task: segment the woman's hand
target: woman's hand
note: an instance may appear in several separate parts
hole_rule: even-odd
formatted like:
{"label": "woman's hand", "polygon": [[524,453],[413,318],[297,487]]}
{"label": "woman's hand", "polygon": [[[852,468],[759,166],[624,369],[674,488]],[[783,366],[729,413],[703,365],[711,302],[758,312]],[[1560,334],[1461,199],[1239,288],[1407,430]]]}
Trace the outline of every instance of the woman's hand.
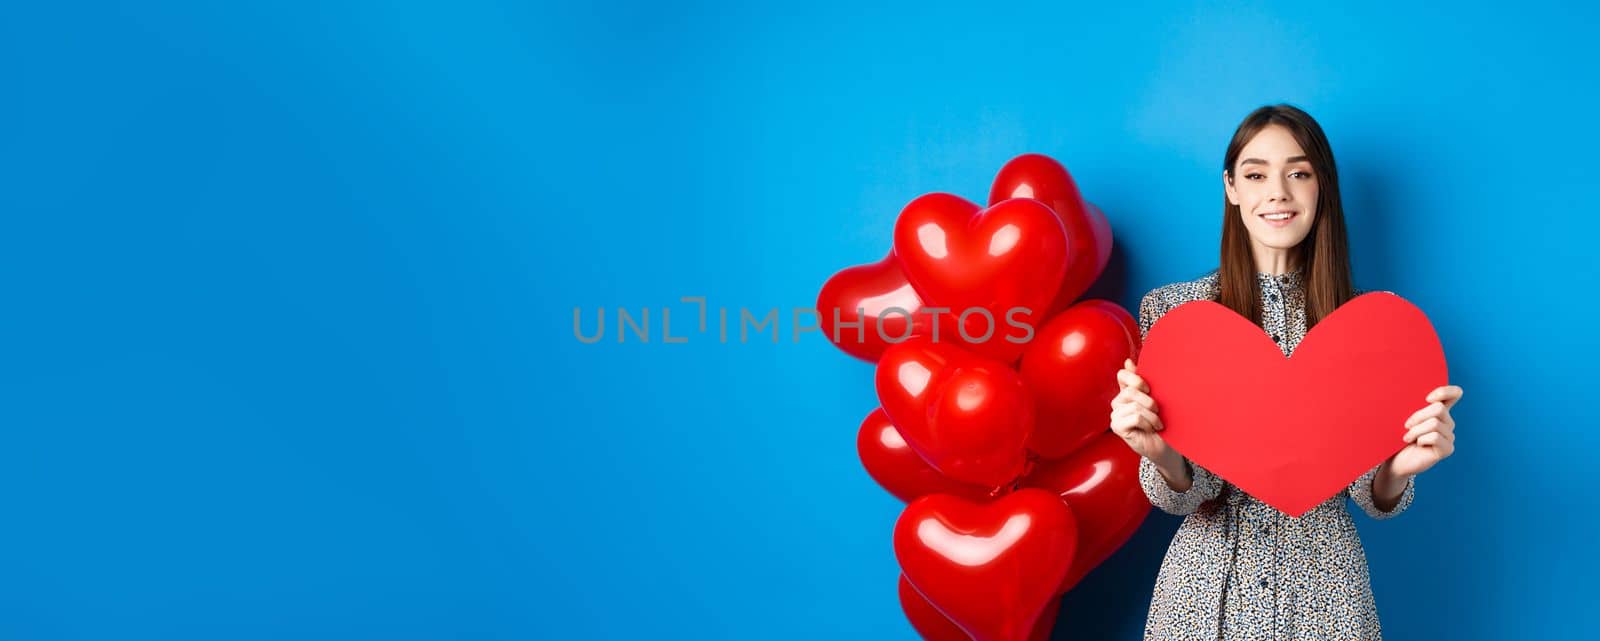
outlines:
{"label": "woman's hand", "polygon": [[1407,430],[1404,439],[1409,444],[1385,462],[1389,473],[1398,480],[1421,473],[1452,454],[1455,448],[1454,421],[1450,414],[1450,408],[1463,396],[1463,390],[1460,386],[1448,385],[1434,389],[1426,398],[1428,405],[1414,413],[1405,423]]}
{"label": "woman's hand", "polygon": [[1131,359],[1125,359],[1124,368],[1116,372],[1120,390],[1111,403],[1110,428],[1137,453],[1159,463],[1168,456],[1169,447],[1158,433],[1165,428],[1160,419],[1155,401],[1149,394],[1150,387],[1136,372],[1135,365]]}

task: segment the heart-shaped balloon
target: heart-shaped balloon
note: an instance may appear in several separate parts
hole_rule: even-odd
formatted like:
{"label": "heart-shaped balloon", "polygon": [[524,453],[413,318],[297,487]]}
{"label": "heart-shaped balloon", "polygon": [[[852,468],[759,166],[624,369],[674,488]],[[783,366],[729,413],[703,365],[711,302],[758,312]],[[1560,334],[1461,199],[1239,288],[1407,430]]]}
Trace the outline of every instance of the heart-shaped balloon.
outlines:
{"label": "heart-shaped balloon", "polygon": [[957,495],[970,500],[979,501],[989,498],[990,491],[982,487],[957,481],[944,476],[925,462],[909,445],[881,408],[876,408],[864,419],[859,429],[857,442],[858,454],[866,471],[882,488],[906,503],[924,495],[938,493]]}
{"label": "heart-shaped balloon", "polygon": [[1029,449],[1046,459],[1064,457],[1109,428],[1109,404],[1119,391],[1116,375],[1126,359],[1136,357],[1140,335],[1126,331],[1133,317],[1118,305],[1104,300],[1087,300],[1075,304],[1049,320],[1027,347],[1021,360],[1020,373],[1034,400],[1037,418],[1028,445]]}
{"label": "heart-shaped balloon", "polygon": [[910,583],[902,573],[898,581],[898,594],[902,609],[908,621],[925,641],[971,641],[971,637],[924,598]]}
{"label": "heart-shaped balloon", "polygon": [[1189,301],[1167,312],[1150,328],[1136,368],[1150,388],[1164,424],[1163,439],[1184,456],[1269,505],[1297,518],[1341,491],[1362,474],[1404,448],[1405,420],[1424,405],[1426,394],[1448,382],[1443,348],[1430,322],[1416,306],[1391,293],[1373,291],[1350,300],[1313,326],[1288,359],[1263,329],[1223,305],[1207,300]]}
{"label": "heart-shaped balloon", "polygon": [[1139,482],[1138,473],[1140,457],[1116,434],[1106,431],[1069,457],[1037,466],[1023,481],[1023,486],[1043,489],[1058,493],[1072,511],[1078,528],[1078,540],[1074,563],[1058,591],[1065,593],[1124,544],[1140,526],[1152,508]]}
{"label": "heart-shaped balloon", "polygon": [[1046,206],[1036,200],[1016,198],[984,208],[949,193],[932,193],[914,199],[900,213],[894,229],[894,253],[907,277],[929,307],[948,308],[957,336],[939,336],[938,342],[958,341],[974,352],[1007,363],[1015,362],[1031,333],[1041,325],[1066,271],[1068,238],[1061,220]]}
{"label": "heart-shaped balloon", "polygon": [[[878,262],[849,267],[836,273],[827,280],[820,291],[816,308],[824,336],[846,353],[869,362],[875,362],[887,346],[918,334],[931,335],[935,315],[921,311],[923,301],[901,271],[892,252]],[[952,325],[945,333],[955,332]]]}
{"label": "heart-shaped balloon", "polygon": [[881,406],[910,447],[927,463],[946,477],[992,489],[1007,485],[1022,473],[1027,462],[1025,445],[1033,424],[1032,400],[1020,377],[1008,366],[949,345],[917,339],[891,346],[880,359],[874,376]]}
{"label": "heart-shaped balloon", "polygon": [[[910,623],[925,641],[971,641],[971,637],[924,598],[910,583],[902,573],[898,580],[898,591],[902,609]],[[1047,641],[1051,638],[1059,611],[1059,596],[1049,603],[1039,617],[1028,641]]]}
{"label": "heart-shaped balloon", "polygon": [[1032,153],[1018,156],[1007,162],[997,174],[991,186],[989,201],[990,206],[1011,198],[1032,198],[1050,207],[1063,223],[1070,241],[1068,250],[1069,262],[1062,282],[1050,306],[1050,314],[1066,308],[1089,288],[1101,274],[1108,263],[1113,243],[1112,231],[1108,221],[1099,208],[1083,199],[1074,180],[1064,166],[1048,156]]}
{"label": "heart-shaped balloon", "polygon": [[984,505],[947,495],[927,495],[909,504],[896,523],[894,534],[895,553],[904,574],[917,592],[976,641],[1025,641],[1056,594],[1071,566],[1078,536],[1073,515],[1056,493],[1035,488],[1024,488]]}

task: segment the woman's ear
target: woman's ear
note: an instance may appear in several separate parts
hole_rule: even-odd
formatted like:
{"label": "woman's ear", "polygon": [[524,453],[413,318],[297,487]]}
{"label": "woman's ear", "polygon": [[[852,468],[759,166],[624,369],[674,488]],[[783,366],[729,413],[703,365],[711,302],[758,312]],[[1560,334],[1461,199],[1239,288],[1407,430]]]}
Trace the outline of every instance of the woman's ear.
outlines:
{"label": "woman's ear", "polygon": [[1233,184],[1228,170],[1223,170],[1223,178],[1225,193],[1231,205],[1239,206],[1238,196]]}

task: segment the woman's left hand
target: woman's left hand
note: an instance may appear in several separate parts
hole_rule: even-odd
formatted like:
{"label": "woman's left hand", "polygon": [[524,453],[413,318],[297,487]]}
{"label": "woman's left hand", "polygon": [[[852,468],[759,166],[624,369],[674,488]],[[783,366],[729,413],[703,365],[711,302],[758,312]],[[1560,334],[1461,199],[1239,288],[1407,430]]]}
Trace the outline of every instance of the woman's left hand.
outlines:
{"label": "woman's left hand", "polygon": [[1448,385],[1436,388],[1425,397],[1429,404],[1412,415],[1405,423],[1407,430],[1403,440],[1410,444],[1386,461],[1390,473],[1399,478],[1403,478],[1421,473],[1452,454],[1455,448],[1454,421],[1450,414],[1450,408],[1463,396],[1463,390],[1460,386]]}

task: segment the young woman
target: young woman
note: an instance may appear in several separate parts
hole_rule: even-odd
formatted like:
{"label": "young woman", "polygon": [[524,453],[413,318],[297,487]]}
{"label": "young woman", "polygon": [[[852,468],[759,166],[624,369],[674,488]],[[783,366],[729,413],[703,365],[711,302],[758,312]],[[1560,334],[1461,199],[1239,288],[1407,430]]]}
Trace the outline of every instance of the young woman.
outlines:
{"label": "young woman", "polygon": [[[1381,632],[1363,547],[1343,498],[1348,495],[1373,519],[1386,519],[1405,511],[1412,501],[1415,477],[1454,451],[1454,423],[1449,410],[1464,393],[1459,386],[1442,386],[1427,394],[1424,406],[1406,420],[1405,448],[1354,481],[1346,491],[1295,519],[1261,502],[1182,456],[1163,441],[1159,409],[1131,360],[1117,375],[1121,391],[1112,403],[1111,426],[1142,458],[1139,477],[1152,505],[1185,518],[1170,545],[1157,578],[1144,635],[1146,639],[1381,639]],[[1256,321],[1288,356],[1310,328],[1344,302],[1363,292],[1353,290],[1335,161],[1322,129],[1308,114],[1290,105],[1273,105],[1255,110],[1240,124],[1226,152],[1222,176],[1225,196],[1219,269],[1195,280],[1162,286],[1144,295],[1138,319],[1144,334],[1167,311],[1186,301],[1213,299]]]}

